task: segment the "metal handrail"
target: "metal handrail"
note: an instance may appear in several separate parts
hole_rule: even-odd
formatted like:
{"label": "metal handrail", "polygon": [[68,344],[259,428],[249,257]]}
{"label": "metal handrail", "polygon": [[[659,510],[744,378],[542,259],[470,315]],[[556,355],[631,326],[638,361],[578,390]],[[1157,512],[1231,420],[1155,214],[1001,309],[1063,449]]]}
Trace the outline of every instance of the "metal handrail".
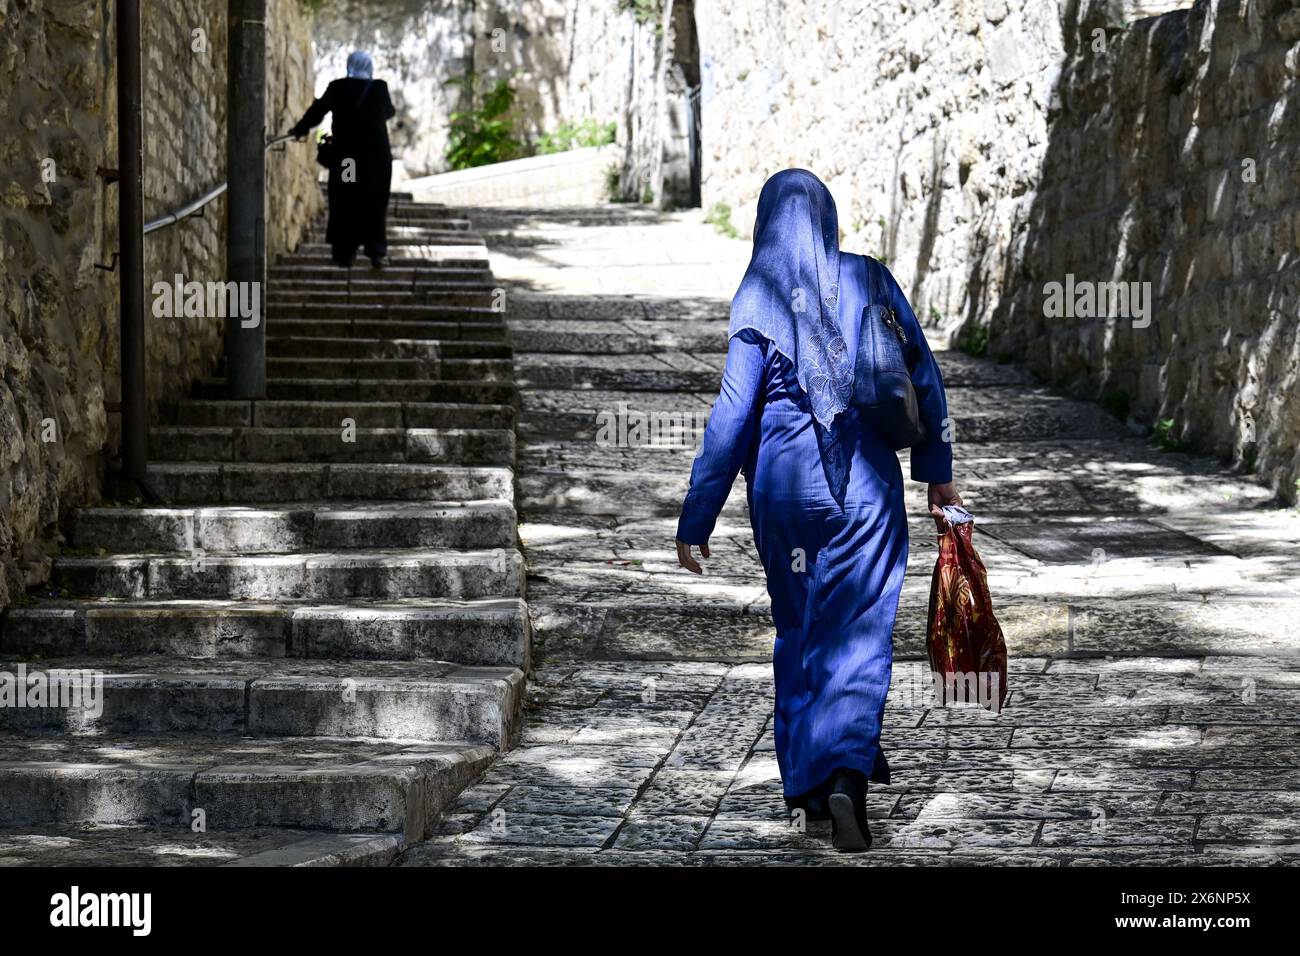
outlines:
{"label": "metal handrail", "polygon": [[[223,182],[196,199],[172,212],[145,224],[143,230],[146,235],[172,225],[192,216],[201,213],[204,208],[228,190],[228,182]],[[294,138],[292,133],[288,133],[268,140],[265,148],[268,152],[273,147]]]}

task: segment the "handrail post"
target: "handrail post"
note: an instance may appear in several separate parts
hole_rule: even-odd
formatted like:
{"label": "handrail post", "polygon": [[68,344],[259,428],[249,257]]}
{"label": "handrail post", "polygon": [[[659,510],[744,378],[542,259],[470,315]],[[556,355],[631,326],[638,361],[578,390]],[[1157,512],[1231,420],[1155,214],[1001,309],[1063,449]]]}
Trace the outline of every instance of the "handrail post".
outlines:
{"label": "handrail post", "polygon": [[117,0],[117,73],[120,273],[119,306],[121,417],[121,476],[146,489],[148,420],[145,369],[143,189],[143,150],[141,24],[139,0]]}
{"label": "handrail post", "polygon": [[[227,180],[229,184],[227,210],[227,268],[229,281],[238,283],[241,290],[257,288],[257,316],[246,318],[236,312],[226,318],[226,376],[229,397],[240,399],[264,398],[266,394],[265,289],[265,152],[267,141],[265,127],[265,0],[229,0]],[[254,301],[241,292],[240,301]]]}

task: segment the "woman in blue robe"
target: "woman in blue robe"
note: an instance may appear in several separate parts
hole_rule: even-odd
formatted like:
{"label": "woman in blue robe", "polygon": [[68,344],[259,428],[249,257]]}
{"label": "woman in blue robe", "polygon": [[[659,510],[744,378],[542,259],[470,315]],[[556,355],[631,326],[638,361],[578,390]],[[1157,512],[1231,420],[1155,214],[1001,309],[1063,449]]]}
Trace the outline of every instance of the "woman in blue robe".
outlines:
{"label": "woman in blue robe", "polygon": [[831,819],[833,845],[842,850],[862,850],[871,844],[864,808],[868,781],[889,783],[889,767],[879,741],[892,664],[892,632],[909,549],[902,474],[897,454],[877,431],[866,411],[852,405],[854,367],[862,310],[874,301],[889,305],[899,323],[926,439],[910,449],[911,478],[929,484],[929,511],[942,531],[942,505],[960,503],[953,488],[946,400],[941,374],[903,292],[882,264],[876,300],[869,296],[867,258],[840,252],[836,209],[827,187],[807,170],[785,170],[768,179],[759,198],[751,262],[732,302],[728,352],[721,390],[705,431],[676,533],[680,565],[700,574],[692,545],[709,558],[708,540],[738,472],[746,474],[749,517],[766,576],[777,633],[774,648],[776,753],[788,807]]}

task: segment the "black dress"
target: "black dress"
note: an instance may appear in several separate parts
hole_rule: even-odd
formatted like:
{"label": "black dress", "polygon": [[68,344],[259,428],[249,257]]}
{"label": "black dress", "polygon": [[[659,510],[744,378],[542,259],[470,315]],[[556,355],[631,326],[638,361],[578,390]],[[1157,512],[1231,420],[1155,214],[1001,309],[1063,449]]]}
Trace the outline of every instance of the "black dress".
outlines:
{"label": "black dress", "polygon": [[331,244],[335,261],[342,265],[350,265],[358,246],[364,246],[367,255],[374,259],[386,255],[386,212],[391,185],[392,159],[386,124],[396,113],[385,81],[349,77],[333,81],[290,132],[301,137],[321,123],[327,113],[333,113],[332,134],[338,160],[330,169],[328,188],[329,210],[327,241]]}

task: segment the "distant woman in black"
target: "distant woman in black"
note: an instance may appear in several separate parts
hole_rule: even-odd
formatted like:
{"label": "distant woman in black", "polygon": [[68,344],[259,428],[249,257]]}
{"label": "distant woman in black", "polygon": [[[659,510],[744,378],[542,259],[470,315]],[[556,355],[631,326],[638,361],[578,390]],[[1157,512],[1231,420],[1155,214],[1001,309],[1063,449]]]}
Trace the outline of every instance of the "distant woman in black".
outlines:
{"label": "distant woman in black", "polygon": [[351,265],[358,246],[363,246],[375,269],[383,268],[387,254],[386,213],[391,183],[392,159],[386,123],[396,114],[385,81],[373,79],[373,62],[367,53],[357,50],[348,58],[347,77],[332,81],[321,97],[317,98],[291,133],[300,139],[322,122],[327,113],[332,113],[332,160],[329,165],[327,241],[331,244],[334,261],[343,268]]}

